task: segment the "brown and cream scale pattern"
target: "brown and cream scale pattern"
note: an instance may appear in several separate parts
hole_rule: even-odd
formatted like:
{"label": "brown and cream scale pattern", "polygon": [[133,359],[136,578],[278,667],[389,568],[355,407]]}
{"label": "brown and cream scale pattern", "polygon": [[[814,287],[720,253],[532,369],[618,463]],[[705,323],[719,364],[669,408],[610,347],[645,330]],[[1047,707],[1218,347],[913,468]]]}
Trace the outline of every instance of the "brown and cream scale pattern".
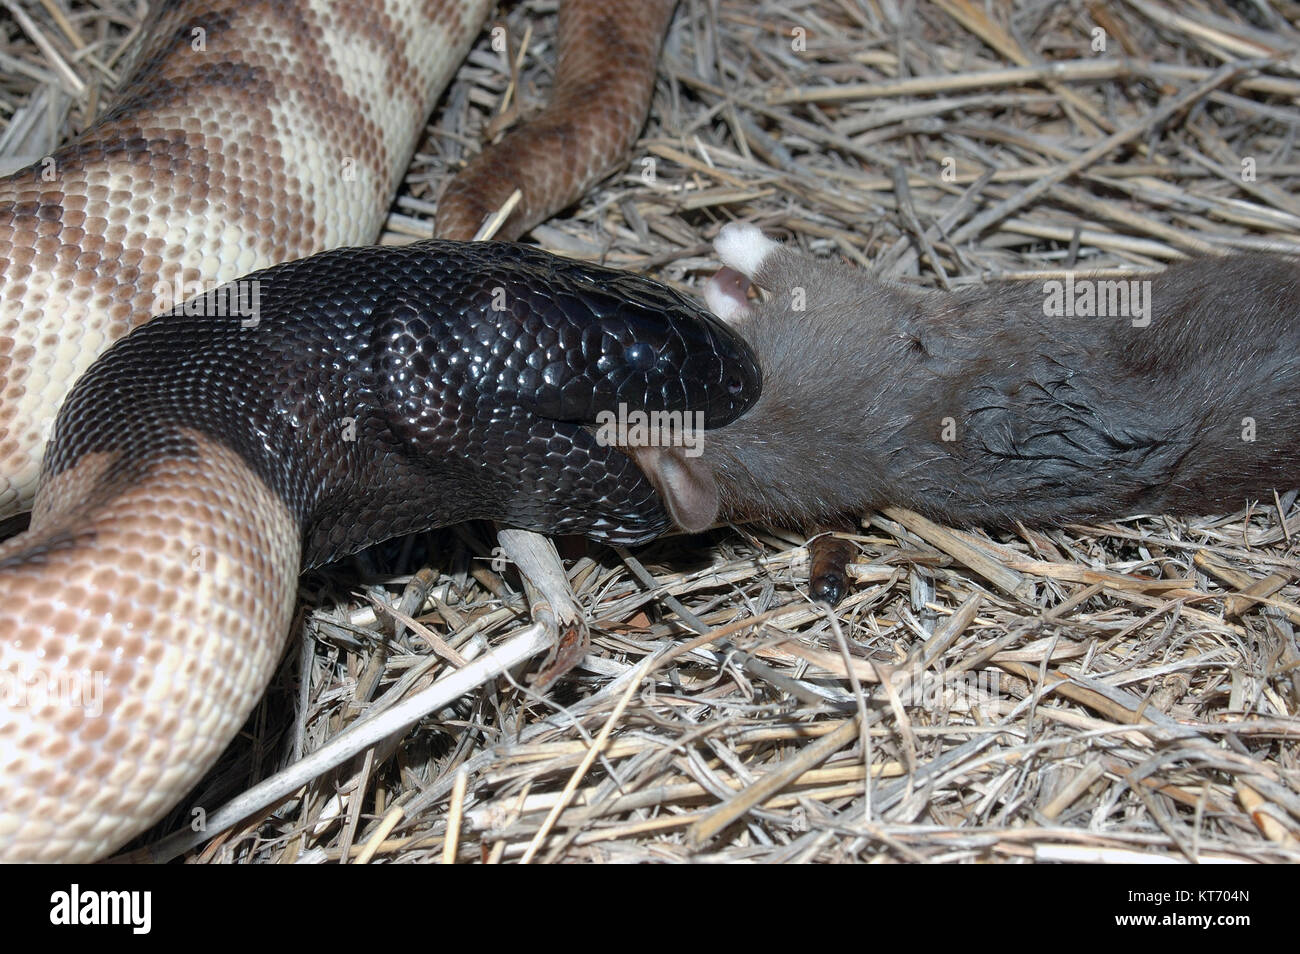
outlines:
{"label": "brown and cream scale pattern", "polygon": [[0,722],[0,857],[7,861],[88,861],[104,855],[159,818],[228,745],[270,679],[292,616],[299,566],[300,530],[284,505],[254,476],[238,454],[190,432],[197,454],[154,463],[148,480],[134,486],[95,490],[110,461],[90,456],[42,489],[35,531],[0,548],[0,579],[4,594],[0,670],[6,681],[7,707]]}
{"label": "brown and cream scale pattern", "polygon": [[489,0],[287,0],[257,3],[210,0],[165,4],[112,111],[78,140],[0,186],[0,515],[31,507],[50,423],[72,383],[111,342],[159,310],[155,302],[180,286],[207,288],[257,269],[329,248],[373,242],[424,117],[458,65],[490,7]]}
{"label": "brown and cream scale pattern", "polygon": [[[214,285],[271,264],[374,238],[426,114],[464,54],[492,3],[487,0],[174,0],[163,5],[114,109],[84,135],[43,162],[0,183],[0,514],[35,504],[31,530],[0,547],[0,702],[0,860],[87,860],[109,853],[157,819],[198,780],[248,716],[284,646],[299,568],[300,526],[238,455],[198,434],[187,434],[196,453],[150,463],[142,480],[123,479],[110,453],[91,454],[37,490],[41,453],[56,413],[73,382],[111,342],[154,313],[159,282]],[[569,202],[612,159],[592,154],[633,140],[653,81],[652,75],[602,91],[588,84],[569,107],[605,117],[594,123],[559,114],[575,133],[555,160],[571,171],[557,177],[515,164],[530,210],[508,229],[513,236]],[[578,55],[558,71],[589,72],[619,49],[618,41],[576,33],[613,28],[643,49],[639,62],[651,67],[672,0],[583,0],[601,14],[570,16],[562,46]],[[601,106],[602,96],[625,97],[630,89],[640,106]]]}

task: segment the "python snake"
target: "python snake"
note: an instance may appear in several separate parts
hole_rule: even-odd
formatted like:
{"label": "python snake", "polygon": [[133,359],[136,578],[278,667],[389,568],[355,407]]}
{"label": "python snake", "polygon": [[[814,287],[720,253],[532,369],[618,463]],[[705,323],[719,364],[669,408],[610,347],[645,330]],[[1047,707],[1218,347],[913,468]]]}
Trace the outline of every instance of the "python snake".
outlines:
{"label": "python snake", "polygon": [[[0,547],[0,674],[7,682],[0,717],[0,860],[87,860],[105,855],[154,822],[199,779],[245,720],[283,650],[302,562],[319,562],[395,533],[476,516],[635,541],[661,529],[666,519],[652,491],[624,455],[596,445],[582,425],[608,406],[703,409],[711,426],[737,415],[755,395],[757,371],[742,344],[688,302],[647,281],[568,263],[516,245],[424,243],[401,250],[330,249],[373,242],[423,122],[490,11],[489,0],[178,0],[163,5],[112,110],[71,144],[0,185],[0,511],[16,512],[34,503],[30,530]],[[562,6],[556,91],[550,109],[469,164],[440,207],[438,234],[463,240],[516,183],[525,194],[504,235],[517,236],[608,172],[635,139],[648,104],[659,43],[675,0],[607,0]],[[176,301],[241,276],[129,336],[82,378],[96,356],[159,309],[160,288]],[[223,311],[232,288],[261,296],[255,317]],[[560,173],[524,161],[544,153],[561,156]]]}

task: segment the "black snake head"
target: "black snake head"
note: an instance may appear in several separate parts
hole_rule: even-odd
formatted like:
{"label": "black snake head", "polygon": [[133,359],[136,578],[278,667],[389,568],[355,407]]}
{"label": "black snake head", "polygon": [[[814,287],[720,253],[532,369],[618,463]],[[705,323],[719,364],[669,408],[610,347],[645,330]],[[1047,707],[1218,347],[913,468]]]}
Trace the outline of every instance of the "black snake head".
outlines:
{"label": "black snake head", "polygon": [[725,324],[672,289],[632,274],[554,256],[528,246],[499,243],[458,244],[427,242],[413,247],[442,265],[445,281],[432,298],[419,286],[377,308],[376,340],[384,350],[385,369],[407,421],[414,424],[454,402],[483,401],[493,408],[522,407],[541,418],[596,426],[609,414],[669,412],[699,415],[701,429],[727,425],[756,402],[762,386],[758,365],[747,344]]}
{"label": "black snake head", "polygon": [[[759,398],[762,374],[748,344],[728,326],[669,287],[623,272],[550,256],[542,261],[518,263],[539,276],[546,295],[519,295],[515,300],[522,329],[559,328],[558,337],[540,331],[542,348],[531,357],[541,365],[541,374],[527,394],[527,403],[541,416],[559,420],[593,423],[607,413],[674,412],[699,414],[702,428],[719,428],[736,419]],[[516,251],[535,257],[535,250],[516,247]]]}
{"label": "black snake head", "polygon": [[732,329],[670,288],[631,274],[555,256],[532,247],[502,243],[453,243],[430,241],[407,247],[412,259],[411,277],[374,305],[372,346],[380,393],[395,431],[417,445],[431,446],[477,429],[501,433],[505,416],[598,427],[647,415],[677,414],[680,425],[701,431],[727,425],[755,403],[761,390],[761,373],[749,346]]}

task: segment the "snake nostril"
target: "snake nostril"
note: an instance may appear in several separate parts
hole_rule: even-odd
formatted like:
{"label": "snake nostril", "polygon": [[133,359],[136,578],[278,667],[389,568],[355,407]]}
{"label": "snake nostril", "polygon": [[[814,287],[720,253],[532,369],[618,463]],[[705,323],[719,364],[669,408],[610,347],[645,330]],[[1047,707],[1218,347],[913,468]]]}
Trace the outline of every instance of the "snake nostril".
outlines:
{"label": "snake nostril", "polygon": [[727,380],[727,387],[730,394],[734,395],[738,395],[744,390],[745,384],[744,379],[737,373],[732,373]]}

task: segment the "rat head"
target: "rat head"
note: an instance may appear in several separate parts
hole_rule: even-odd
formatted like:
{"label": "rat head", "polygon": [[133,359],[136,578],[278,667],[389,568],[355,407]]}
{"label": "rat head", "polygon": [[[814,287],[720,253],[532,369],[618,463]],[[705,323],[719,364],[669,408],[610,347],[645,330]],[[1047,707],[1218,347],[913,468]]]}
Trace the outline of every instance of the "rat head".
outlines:
{"label": "rat head", "polygon": [[[717,520],[721,504],[717,468],[722,463],[716,451],[710,454],[706,444],[703,454],[693,454],[677,446],[636,446],[628,449],[655,486],[675,524],[689,532],[699,532]],[[752,322],[753,314],[747,295],[751,280],[755,279],[764,261],[781,248],[752,225],[731,223],[721,230],[715,241],[715,248],[724,265],[706,284],[705,299],[714,314],[730,327],[743,327]],[[705,434],[705,440],[716,438],[717,434]]]}
{"label": "rat head", "polygon": [[[728,426],[706,432],[695,455],[680,447],[637,447],[630,451],[657,490],[677,526],[695,533],[721,517],[804,523],[852,509],[875,491],[885,471],[874,448],[890,446],[888,435],[898,416],[888,411],[898,382],[890,365],[906,366],[906,338],[892,333],[890,317],[915,313],[919,298],[840,262],[819,259],[768,239],[753,225],[734,223],[723,227],[714,244],[724,266],[707,284],[704,297],[715,314],[745,337],[762,369],[763,391],[757,403]],[[751,282],[765,293],[755,300],[747,296]]]}

